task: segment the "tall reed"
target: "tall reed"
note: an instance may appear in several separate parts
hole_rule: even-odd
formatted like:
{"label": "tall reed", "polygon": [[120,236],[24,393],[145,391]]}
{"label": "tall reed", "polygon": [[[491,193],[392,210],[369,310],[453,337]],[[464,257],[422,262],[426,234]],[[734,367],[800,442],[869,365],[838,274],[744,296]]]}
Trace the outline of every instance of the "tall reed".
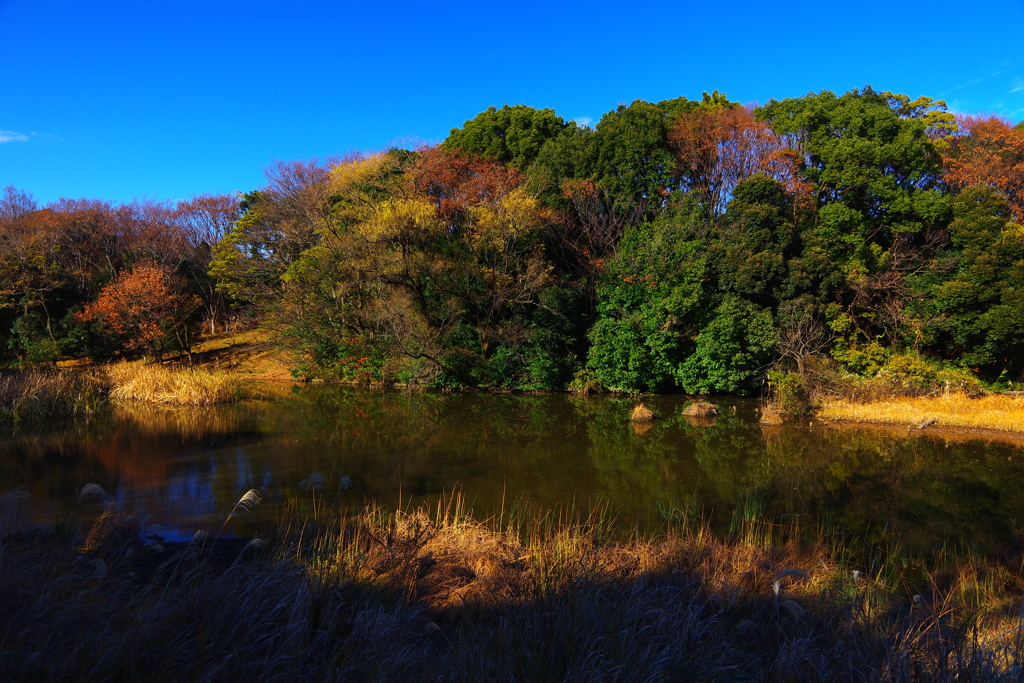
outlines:
{"label": "tall reed", "polygon": [[109,380],[104,372],[93,370],[78,370],[64,369],[49,372],[39,371],[12,374],[0,378],[0,423],[27,424],[48,420],[78,417],[91,415],[103,409],[111,388]]}
{"label": "tall reed", "polygon": [[183,405],[209,405],[237,401],[241,396],[241,384],[237,379],[205,370],[174,368],[158,365],[145,365],[125,362],[108,366],[106,371],[113,386],[111,395],[114,399],[153,403]]}

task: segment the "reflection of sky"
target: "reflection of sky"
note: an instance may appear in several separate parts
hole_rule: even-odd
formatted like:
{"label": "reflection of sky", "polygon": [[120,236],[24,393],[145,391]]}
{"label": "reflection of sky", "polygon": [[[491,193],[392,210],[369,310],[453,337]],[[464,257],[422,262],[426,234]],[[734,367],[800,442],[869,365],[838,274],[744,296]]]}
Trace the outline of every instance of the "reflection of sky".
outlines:
{"label": "reflection of sky", "polygon": [[208,466],[204,468],[194,461],[189,462],[180,470],[166,480],[145,485],[123,480],[112,494],[113,502],[118,508],[160,524],[162,529],[176,538],[181,537],[191,537],[196,530],[203,529],[209,531],[220,511],[213,485],[218,473],[216,459],[210,457]]}

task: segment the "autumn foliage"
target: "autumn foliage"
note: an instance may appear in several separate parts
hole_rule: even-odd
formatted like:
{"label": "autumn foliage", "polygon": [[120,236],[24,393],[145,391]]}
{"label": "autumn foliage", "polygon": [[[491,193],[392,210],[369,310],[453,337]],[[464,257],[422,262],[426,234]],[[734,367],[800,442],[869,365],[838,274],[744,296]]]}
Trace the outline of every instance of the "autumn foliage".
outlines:
{"label": "autumn foliage", "polygon": [[438,217],[445,221],[463,219],[469,207],[485,202],[497,200],[523,182],[523,174],[515,168],[507,166],[494,160],[438,147],[423,149],[416,163],[407,176],[417,192],[425,196],[436,206]]}
{"label": "autumn foliage", "polygon": [[683,113],[669,133],[669,142],[678,159],[678,171],[686,187],[697,192],[713,216],[723,212],[737,184],[757,173],[761,173],[780,181],[794,194],[806,193],[808,187],[799,177],[799,156],[797,151],[766,122],[757,120],[748,109],[741,107],[718,107]]}
{"label": "autumn foliage", "polygon": [[826,357],[844,372],[869,376],[904,351],[975,369],[985,377],[1024,380],[1024,231],[1024,129],[999,118],[953,118],[943,102],[866,88],[838,95],[829,90],[745,108],[717,91],[700,98],[624,103],[587,125],[523,105],[487,109],[437,145],[272,164],[263,186],[242,195],[201,195],[182,202],[135,201],[119,205],[91,199],[64,199],[39,208],[26,193],[7,187],[0,196],[0,354],[3,362],[35,363],[86,355],[95,357],[188,350],[200,321],[211,334],[231,325],[271,327],[304,359],[296,374],[371,382],[533,390],[599,385],[618,390],[759,393],[769,366],[805,373],[808,357]]}
{"label": "autumn foliage", "polygon": [[984,118],[965,116],[957,120],[963,135],[954,138],[947,152],[945,177],[948,183],[955,188],[960,189],[979,184],[989,185],[998,189],[1005,197],[1017,221],[1024,221],[1024,128],[1014,126],[1006,120],[995,117]]}
{"label": "autumn foliage", "polygon": [[159,358],[165,350],[176,343],[183,351],[190,351],[191,333],[188,322],[199,304],[198,297],[187,292],[182,283],[168,267],[152,262],[144,262],[123,273],[102,289],[96,301],[89,303],[78,317],[83,322],[97,322],[102,328],[116,336],[128,352],[152,352]]}

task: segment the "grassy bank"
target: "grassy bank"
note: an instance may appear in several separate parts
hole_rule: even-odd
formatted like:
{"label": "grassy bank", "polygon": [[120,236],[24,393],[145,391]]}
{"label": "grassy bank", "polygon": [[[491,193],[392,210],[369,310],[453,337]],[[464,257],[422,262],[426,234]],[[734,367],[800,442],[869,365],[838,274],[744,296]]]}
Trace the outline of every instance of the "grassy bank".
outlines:
{"label": "grassy bank", "polygon": [[204,406],[235,401],[243,397],[242,382],[237,378],[203,369],[178,368],[156,365],[122,363],[81,369],[36,370],[11,373],[0,378],[0,423],[23,425],[63,419],[74,419],[104,411],[114,402],[127,403],[140,402],[170,405]]}
{"label": "grassy bank", "polygon": [[918,427],[937,426],[995,430],[1013,432],[1024,432],[1024,397],[1000,395],[973,397],[960,393],[932,397],[895,397],[890,399],[861,402],[840,399],[825,401],[818,411],[817,416],[825,420],[908,425]]}
{"label": "grassy bank", "polygon": [[[76,534],[71,524],[54,533],[3,537],[0,547],[0,605],[8,625],[0,634],[0,669],[9,679],[306,680],[838,680],[1008,680],[1022,673],[1020,569],[983,560],[957,561],[931,573],[926,585],[907,588],[894,562],[872,576],[853,571],[830,539],[811,545],[787,542],[767,526],[750,525],[726,542],[699,525],[668,528],[659,536],[621,540],[607,516],[549,515],[519,522],[477,521],[452,504],[391,514],[372,508],[350,518],[320,510],[304,516],[285,508],[280,526],[258,542],[207,539],[168,548],[141,539],[136,520],[110,513]],[[237,516],[259,501],[248,494]]]}
{"label": "grassy bank", "polygon": [[49,420],[72,418],[90,415],[104,409],[111,390],[110,379],[104,371],[96,369],[80,370],[64,370],[52,372],[21,372],[0,376],[0,424],[27,424]]}
{"label": "grassy bank", "polygon": [[1024,395],[998,393],[987,387],[969,370],[945,365],[912,352],[892,354],[872,370],[861,375],[850,373],[832,359],[806,356],[800,372],[774,370],[769,373],[769,396],[762,406],[762,424],[781,424],[790,420],[805,421],[811,418],[830,421],[901,425],[923,428],[933,426],[1024,433]]}

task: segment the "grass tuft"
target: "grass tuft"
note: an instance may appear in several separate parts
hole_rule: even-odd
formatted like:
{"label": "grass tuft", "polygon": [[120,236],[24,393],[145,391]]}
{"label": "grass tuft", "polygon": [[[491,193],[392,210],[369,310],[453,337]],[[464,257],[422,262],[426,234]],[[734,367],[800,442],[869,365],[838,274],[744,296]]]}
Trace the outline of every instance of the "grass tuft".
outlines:
{"label": "grass tuft", "polygon": [[28,425],[53,420],[90,416],[102,409],[110,392],[110,383],[105,374],[99,371],[62,369],[55,371],[38,371],[14,374],[0,377],[0,424]]}
{"label": "grass tuft", "polygon": [[49,421],[89,417],[107,409],[113,399],[123,403],[144,403],[183,406],[206,406],[237,401],[244,397],[240,380],[205,370],[171,368],[158,365],[120,363],[108,366],[85,369],[61,369],[54,371],[33,370],[0,377],[0,423],[21,426],[34,425]]}

